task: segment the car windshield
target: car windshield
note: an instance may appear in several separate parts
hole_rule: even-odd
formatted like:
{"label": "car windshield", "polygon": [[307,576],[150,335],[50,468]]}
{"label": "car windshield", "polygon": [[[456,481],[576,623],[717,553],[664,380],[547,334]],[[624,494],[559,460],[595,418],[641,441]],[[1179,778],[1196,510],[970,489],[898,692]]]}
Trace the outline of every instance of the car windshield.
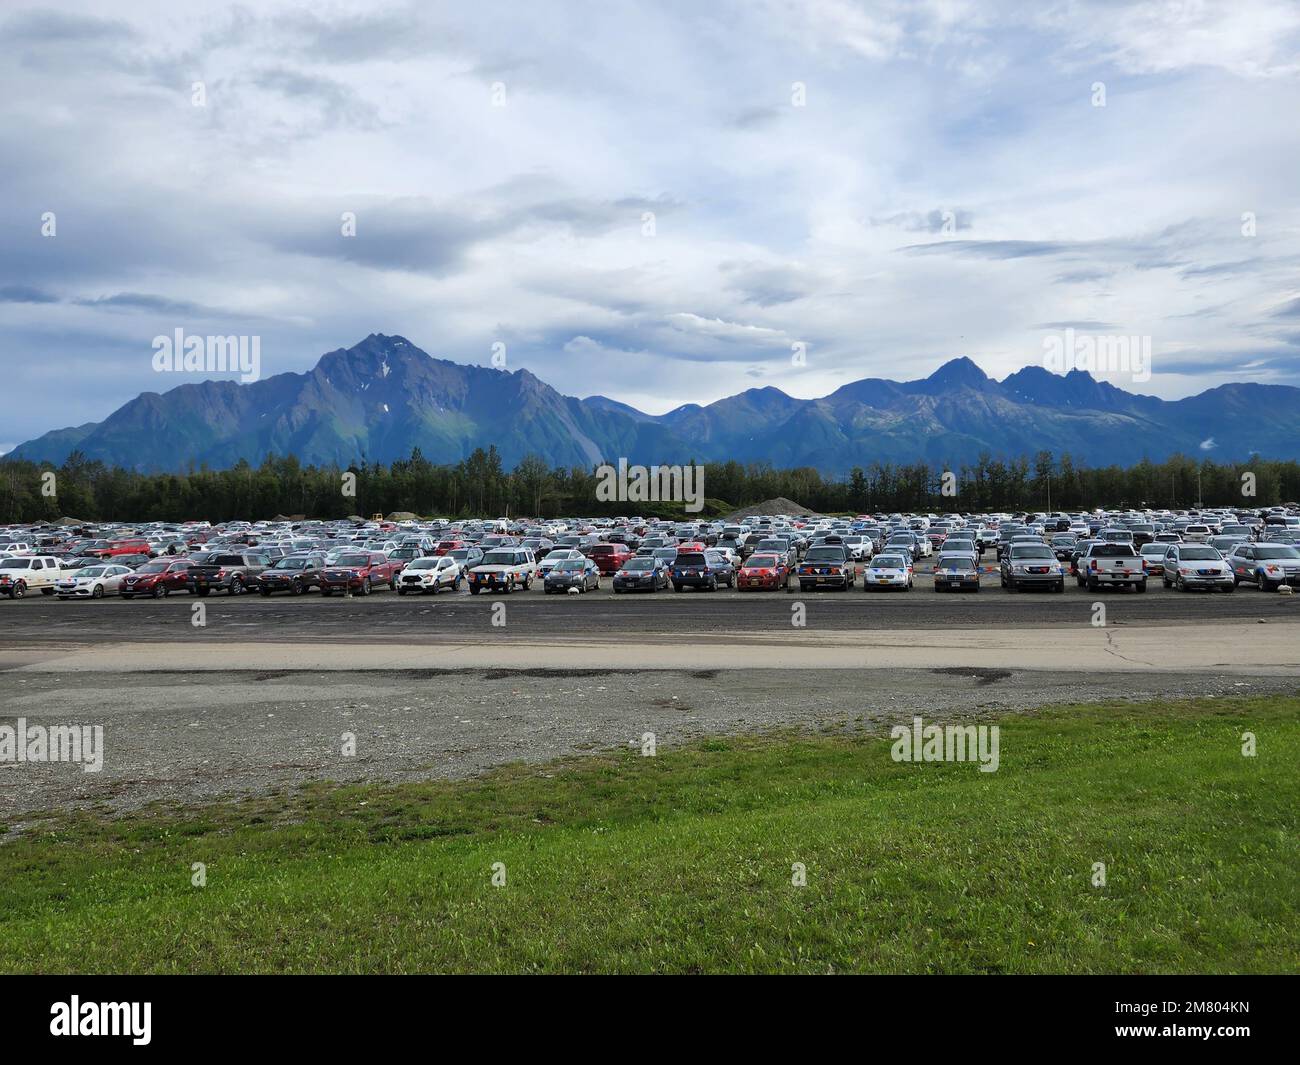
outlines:
{"label": "car windshield", "polygon": [[137,572],[140,573],[160,573],[164,572],[168,569],[169,563],[163,562],[151,562],[141,567]]}
{"label": "car windshield", "polygon": [[843,562],[845,557],[843,548],[831,546],[810,548],[805,557],[805,562]]}
{"label": "car windshield", "polygon": [[1178,554],[1183,561],[1219,561],[1222,557],[1218,551],[1211,547],[1183,547]]}
{"label": "car windshield", "polygon": [[77,571],[74,576],[78,578],[90,578],[102,576],[107,572],[107,567],[92,567]]}
{"label": "car windshield", "polygon": [[288,557],[277,560],[272,568],[283,570],[300,570],[306,568],[309,564],[310,560],[306,558],[297,558]]}
{"label": "car windshield", "polygon": [[707,562],[705,555],[701,552],[683,552],[677,554],[676,559],[677,566],[704,566]]}
{"label": "car windshield", "polygon": [[942,568],[950,568],[969,567],[973,564],[967,556],[949,554],[945,554],[940,556],[935,566]]}
{"label": "car windshield", "polygon": [[515,561],[515,553],[511,551],[496,550],[487,552],[482,561],[482,565],[502,565],[506,566],[513,565]]}
{"label": "car windshield", "polygon": [[365,566],[369,565],[369,556],[362,554],[344,554],[339,557],[337,565],[346,567]]}
{"label": "car windshield", "polygon": [[1277,547],[1262,547],[1257,549],[1256,557],[1262,559],[1293,559],[1300,558],[1300,552],[1293,547],[1283,546]]}
{"label": "car windshield", "polygon": [[417,558],[410,563],[406,568],[407,571],[432,569],[436,568],[439,563],[439,559],[435,558]]}
{"label": "car windshield", "polygon": [[1010,549],[1013,559],[1049,559],[1055,557],[1047,546],[1025,545],[1018,545]]}
{"label": "car windshield", "polygon": [[1143,546],[1140,553],[1144,556],[1159,557],[1163,557],[1168,549],[1168,545],[1162,544],[1149,544]]}
{"label": "car windshield", "polygon": [[654,567],[654,560],[647,557],[639,557],[628,560],[623,569],[630,571],[639,571],[652,570]]}
{"label": "car windshield", "polygon": [[753,554],[746,565],[751,568],[770,568],[775,567],[778,563],[778,556],[774,554]]}
{"label": "car windshield", "polygon": [[562,572],[581,572],[585,566],[585,560],[577,559],[566,559],[558,564],[555,569]]}
{"label": "car windshield", "polygon": [[902,556],[892,555],[881,555],[876,558],[873,564],[874,568],[881,569],[900,569],[905,568],[906,564],[905,560]]}

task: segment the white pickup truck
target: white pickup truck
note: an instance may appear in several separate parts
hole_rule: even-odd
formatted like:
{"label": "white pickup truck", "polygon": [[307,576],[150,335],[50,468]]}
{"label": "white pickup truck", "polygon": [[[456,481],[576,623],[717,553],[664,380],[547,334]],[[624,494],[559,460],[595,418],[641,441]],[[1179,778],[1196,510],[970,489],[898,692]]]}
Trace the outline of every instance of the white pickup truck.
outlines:
{"label": "white pickup truck", "polygon": [[45,595],[53,594],[56,580],[64,574],[56,556],[13,556],[0,558],[0,593],[11,598],[22,598],[30,590],[38,589]]}
{"label": "white pickup truck", "polygon": [[1088,549],[1087,553],[1079,559],[1076,577],[1079,585],[1094,591],[1102,585],[1132,586],[1137,592],[1146,592],[1147,577],[1142,558],[1130,543],[1094,542]]}

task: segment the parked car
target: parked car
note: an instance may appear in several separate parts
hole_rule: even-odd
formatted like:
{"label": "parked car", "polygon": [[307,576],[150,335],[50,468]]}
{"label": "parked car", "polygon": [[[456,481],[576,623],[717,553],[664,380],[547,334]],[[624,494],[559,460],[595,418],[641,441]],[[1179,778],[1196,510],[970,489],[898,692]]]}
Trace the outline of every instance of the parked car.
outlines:
{"label": "parked car", "polygon": [[1163,585],[1167,588],[1172,585],[1185,592],[1195,588],[1218,589],[1231,592],[1236,586],[1232,567],[1218,550],[1206,544],[1185,543],[1164,546],[1166,552],[1161,570]]}
{"label": "parked car", "polygon": [[980,576],[978,563],[966,552],[949,553],[945,550],[939,554],[934,564],[933,577],[935,592],[955,590],[972,590],[978,592],[980,588]]}
{"label": "parked car", "polygon": [[258,553],[223,553],[217,552],[201,561],[191,559],[193,563],[187,571],[187,588],[193,594],[206,597],[213,589],[224,590],[230,595],[238,595],[251,588],[256,588],[258,576],[269,564],[265,555]]}
{"label": "parked car", "polygon": [[414,594],[436,594],[445,588],[454,591],[460,591],[462,573],[460,565],[452,555],[448,555],[417,558],[406,565],[398,578],[397,590],[399,595]]}
{"label": "parked car", "polygon": [[12,599],[24,597],[28,591],[39,590],[45,595],[53,594],[57,580],[65,574],[58,558],[51,555],[9,556],[0,560],[0,593]]}
{"label": "parked car", "polygon": [[323,554],[307,555],[289,555],[276,561],[273,565],[262,571],[257,585],[261,595],[268,596],[278,591],[285,591],[294,596],[301,595],[313,588],[319,588],[325,561]]}
{"label": "parked car", "polygon": [[669,571],[662,561],[649,556],[629,558],[613,576],[612,586],[615,593],[627,591],[645,591],[654,592],[668,587],[670,583]]}
{"label": "parked car", "polygon": [[123,580],[133,572],[128,567],[111,564],[99,564],[61,576],[55,589],[58,598],[63,599],[80,597],[97,599],[119,591]]}
{"label": "parked car", "polygon": [[602,575],[611,575],[621,568],[624,563],[633,556],[633,552],[624,543],[615,543],[604,542],[594,544],[587,548],[585,554],[596,564]]}
{"label": "parked car", "polygon": [[162,597],[169,595],[173,591],[183,591],[187,589],[188,572],[192,564],[190,560],[170,558],[155,559],[136,569],[122,582],[119,592],[121,598],[130,600],[137,596]]}
{"label": "parked car", "polygon": [[1079,558],[1076,568],[1076,582],[1094,591],[1105,585],[1130,586],[1138,592],[1145,592],[1147,585],[1147,575],[1140,556],[1130,543],[1095,541],[1089,546],[1087,554]]}
{"label": "parked car", "polygon": [[583,557],[579,559],[565,559],[550,569],[543,582],[543,590],[545,594],[560,593],[576,588],[579,593],[591,590],[599,590],[601,572],[596,562],[590,558]]}
{"label": "parked car", "polygon": [[797,568],[797,577],[801,591],[810,591],[823,586],[846,591],[854,585],[856,576],[855,567],[848,555],[848,551],[844,544],[824,544],[810,547]]}
{"label": "parked car", "polygon": [[738,571],[736,585],[739,590],[775,590],[788,589],[792,570],[788,552],[772,553],[755,551],[744,563]]}
{"label": "parked car", "polygon": [[468,579],[470,592],[476,595],[485,590],[492,592],[499,591],[507,594],[516,590],[527,590],[531,587],[536,567],[531,551],[525,548],[505,547],[487,551],[481,563],[469,571]]}
{"label": "parked car", "polygon": [[1154,541],[1143,545],[1139,552],[1140,557],[1148,577],[1162,576],[1164,572],[1164,566],[1165,558],[1170,548],[1169,544]]}
{"label": "parked car", "polygon": [[672,565],[670,575],[675,592],[680,592],[687,587],[716,591],[719,585],[735,586],[735,570],[716,550],[709,549],[702,551],[679,551]]}
{"label": "parked car", "polygon": [[545,557],[537,562],[537,576],[543,578],[556,565],[562,561],[578,559],[582,559],[586,557],[582,552],[575,547],[558,547],[552,549]]}
{"label": "parked car", "polygon": [[1021,543],[1013,540],[1009,545],[1000,564],[1001,586],[1014,593],[1028,587],[1048,587],[1057,592],[1064,592],[1065,580],[1065,570],[1052,548],[1043,543]]}
{"label": "parked car", "polygon": [[1253,544],[1241,544],[1233,551],[1228,560],[1236,583],[1246,582],[1253,583],[1262,591],[1272,591],[1284,584],[1294,587],[1300,580],[1300,551],[1294,546],[1269,542],[1260,542]]}
{"label": "parked car", "polygon": [[322,567],[319,584],[322,595],[328,597],[336,592],[345,593],[352,591],[368,596],[376,588],[386,586],[395,590],[398,585],[398,577],[404,567],[400,561],[390,559],[385,553],[377,551],[354,551],[341,554],[336,562]]}
{"label": "parked car", "polygon": [[863,570],[863,591],[871,591],[881,589],[896,588],[910,592],[914,579],[913,563],[910,553],[883,551],[874,557],[869,565]]}

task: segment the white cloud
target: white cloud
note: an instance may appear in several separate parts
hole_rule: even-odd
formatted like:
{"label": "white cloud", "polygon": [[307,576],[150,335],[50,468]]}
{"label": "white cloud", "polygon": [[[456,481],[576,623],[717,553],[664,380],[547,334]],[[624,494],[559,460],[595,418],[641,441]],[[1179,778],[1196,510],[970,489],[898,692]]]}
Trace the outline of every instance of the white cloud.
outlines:
{"label": "white cloud", "polygon": [[[1300,381],[1300,318],[1290,312],[1297,262],[1297,38],[1300,10],[1294,3],[1051,3],[1027,20],[1020,5],[953,0],[784,3],[448,6],[349,0],[307,15],[296,2],[211,5],[197,21],[162,0],[123,0],[104,23],[101,4],[85,1],[0,15],[1,248],[0,365],[36,399],[9,413],[10,436],[98,418],[156,382],[149,370],[150,338],[209,314],[212,332],[262,333],[265,371],[299,370],[372,332],[401,333],[437,356],[485,364],[501,340],[510,359],[570,394],[600,393],[659,410],[727,395],[761,380],[803,397],[826,393],[854,376],[922,377],[958,353],[999,377],[1041,357],[1042,322],[1090,321],[1154,339],[1152,393],[1178,396],[1234,378]],[[39,237],[42,211],[58,214],[58,237]],[[341,212],[357,214],[357,236],[340,235]],[[191,107],[192,81],[205,81],[207,106]],[[1090,104],[1095,80],[1107,83],[1107,107]],[[807,365],[791,364],[791,342],[808,344]],[[791,106],[794,81],[807,84],[807,107]],[[504,83],[504,107],[493,106],[492,83]]]}

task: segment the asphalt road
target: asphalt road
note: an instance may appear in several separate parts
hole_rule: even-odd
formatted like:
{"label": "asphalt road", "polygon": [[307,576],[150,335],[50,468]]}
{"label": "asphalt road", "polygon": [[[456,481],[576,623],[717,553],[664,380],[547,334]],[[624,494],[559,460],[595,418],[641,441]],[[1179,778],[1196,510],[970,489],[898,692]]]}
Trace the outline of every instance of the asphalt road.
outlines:
{"label": "asphalt road", "polygon": [[[726,632],[788,632],[793,603],[805,604],[809,627],[824,630],[926,629],[1087,624],[1097,601],[1105,604],[1109,626],[1300,619],[1300,597],[1261,592],[1244,585],[1234,593],[1177,592],[1153,583],[1144,595],[1126,590],[1086,591],[1069,582],[1063,594],[1039,591],[1008,593],[994,583],[977,593],[937,593],[922,584],[912,591],[787,593],[721,591],[614,595],[607,587],[578,596],[545,595],[536,587],[528,593],[471,596],[468,592],[403,597],[386,590],[364,597],[213,595],[200,600],[181,592],[165,599],[60,601],[37,594],[22,600],[0,600],[0,653],[8,643],[67,642],[79,643],[168,641],[212,638],[269,641],[422,641],[485,630],[496,640],[632,635],[667,633],[682,636]],[[206,611],[206,626],[200,630],[191,625],[193,605],[202,602]],[[505,605],[506,626],[491,626],[496,605]]]}

